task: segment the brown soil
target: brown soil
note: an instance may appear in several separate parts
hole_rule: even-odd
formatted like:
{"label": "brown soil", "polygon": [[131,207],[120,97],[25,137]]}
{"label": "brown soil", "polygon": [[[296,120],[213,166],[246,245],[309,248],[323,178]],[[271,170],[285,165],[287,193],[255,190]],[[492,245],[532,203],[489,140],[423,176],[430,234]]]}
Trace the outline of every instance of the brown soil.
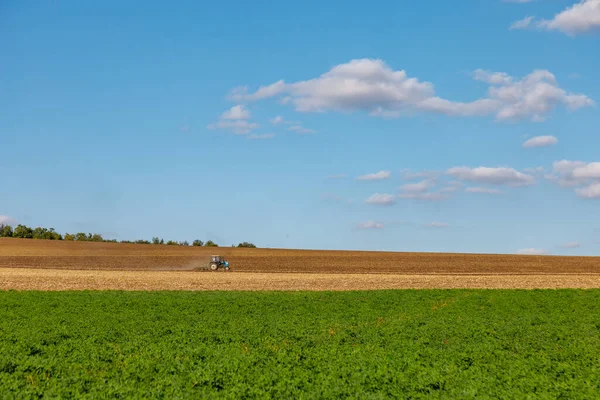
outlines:
{"label": "brown soil", "polygon": [[189,270],[206,263],[210,254],[221,254],[229,260],[232,270],[236,272],[277,272],[345,274],[352,273],[429,274],[574,274],[591,273],[600,274],[600,257],[535,256],[437,253],[412,253],[296,250],[276,249],[212,248],[184,247],[180,246],[52,241],[17,239],[0,239],[0,267],[96,270]]}
{"label": "brown soil", "polygon": [[331,291],[352,290],[461,288],[508,289],[600,288],[600,275],[486,275],[474,276],[448,275],[342,274],[249,273],[224,272],[202,273],[177,271],[100,271],[33,269],[8,269],[0,268],[0,290],[163,290],[246,290],[250,291],[263,290],[327,290]]}
{"label": "brown soil", "polygon": [[[418,288],[600,288],[600,257],[572,257],[463,254],[288,250],[276,249],[207,248],[155,245],[61,242],[17,239],[0,239],[0,290],[197,290],[356,290]],[[194,268],[206,263],[210,254],[221,254],[229,260],[232,272],[194,272]]]}

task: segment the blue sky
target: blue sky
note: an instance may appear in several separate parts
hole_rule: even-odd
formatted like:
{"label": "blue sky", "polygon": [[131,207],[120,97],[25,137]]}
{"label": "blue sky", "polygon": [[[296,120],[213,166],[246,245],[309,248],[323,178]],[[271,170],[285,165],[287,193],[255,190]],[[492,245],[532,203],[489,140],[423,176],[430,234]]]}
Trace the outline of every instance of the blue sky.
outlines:
{"label": "blue sky", "polygon": [[3,221],[56,228],[59,232],[99,232],[118,239],[162,237],[175,240],[212,239],[225,246],[248,240],[262,247],[506,253],[521,252],[588,255],[600,254],[600,48],[600,0],[569,0],[425,2],[380,1],[374,6],[361,2],[181,1],[175,5],[165,2],[73,2],[8,1],[0,5],[0,135],[1,142],[0,217]]}

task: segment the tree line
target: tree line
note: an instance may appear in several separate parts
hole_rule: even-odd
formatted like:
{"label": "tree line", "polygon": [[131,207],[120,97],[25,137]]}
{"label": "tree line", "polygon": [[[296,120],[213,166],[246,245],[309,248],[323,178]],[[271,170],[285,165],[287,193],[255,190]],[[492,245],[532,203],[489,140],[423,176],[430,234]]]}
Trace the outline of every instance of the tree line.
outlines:
{"label": "tree line", "polygon": [[[145,240],[138,240],[132,241],[124,240],[118,241],[115,239],[104,239],[101,234],[80,232],[76,233],[66,233],[63,235],[55,231],[55,228],[48,228],[39,227],[33,228],[20,224],[14,228],[10,225],[0,224],[0,237],[31,239],[58,240],[73,241],[98,242],[126,243],[139,244],[168,245],[206,247],[219,247],[219,245],[212,240],[204,241],[196,239],[191,242],[183,241],[178,242],[171,240],[166,241],[158,237],[153,237],[151,241]],[[254,244],[247,242],[240,242],[237,246],[231,245],[234,247],[257,248]]]}

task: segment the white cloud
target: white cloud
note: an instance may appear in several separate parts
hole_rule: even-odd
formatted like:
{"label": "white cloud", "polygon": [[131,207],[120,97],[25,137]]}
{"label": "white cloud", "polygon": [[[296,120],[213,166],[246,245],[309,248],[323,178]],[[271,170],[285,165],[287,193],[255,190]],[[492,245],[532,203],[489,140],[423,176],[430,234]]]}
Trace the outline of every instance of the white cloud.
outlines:
{"label": "white cloud", "polygon": [[255,101],[279,95],[285,96],[285,103],[292,103],[298,112],[322,112],[331,111],[350,112],[363,111],[373,115],[391,117],[398,117],[410,111],[427,112],[452,116],[483,116],[494,115],[497,120],[511,120],[530,119],[536,121],[542,121],[547,114],[560,105],[573,109],[594,105],[593,101],[584,95],[568,93],[559,87],[553,75],[548,71],[536,70],[518,81],[506,73],[490,72],[479,69],[474,72],[474,78],[490,84],[487,96],[470,102],[457,102],[437,97],[432,83],[420,81],[416,78],[409,78],[404,70],[394,70],[380,59],[355,59],[346,63],[335,66],[320,76],[309,80],[287,83],[281,80],[271,85],[260,87],[255,93],[248,93],[247,88],[235,89],[231,97],[239,101]]}
{"label": "white cloud", "polygon": [[441,222],[435,221],[427,224],[425,224],[425,227],[430,228],[445,228],[449,227],[449,224]]}
{"label": "white cloud", "polygon": [[8,216],[4,215],[0,215],[0,225],[11,225],[11,226],[16,224],[16,221],[12,218]]}
{"label": "white cloud", "polygon": [[577,195],[580,197],[588,199],[600,199],[600,182],[596,183],[594,183],[587,186],[583,188],[579,188],[575,190]]}
{"label": "white cloud", "polygon": [[519,249],[517,252],[517,254],[524,255],[544,255],[549,253],[547,251],[543,249],[533,248],[525,248],[523,249]]}
{"label": "white cloud", "polygon": [[289,127],[288,126],[288,130],[298,132],[296,133],[302,134],[315,133],[316,131],[312,129],[305,128],[299,125],[294,125]]}
{"label": "white cloud", "polygon": [[372,195],[365,201],[365,203],[375,205],[391,205],[395,203],[396,201],[393,195],[388,194],[384,194],[376,193]]}
{"label": "white cloud", "polygon": [[435,185],[435,181],[432,179],[428,179],[417,183],[405,184],[400,187],[400,190],[404,192],[413,193],[421,193],[425,192],[429,189]]}
{"label": "white cloud", "polygon": [[534,137],[528,140],[523,143],[522,147],[527,148],[545,147],[554,145],[559,141],[556,137],[548,135],[544,136],[540,136]]}
{"label": "white cloud", "polygon": [[469,193],[488,194],[499,194],[503,193],[500,190],[491,188],[481,187],[467,187],[464,191]]}
{"label": "white cloud", "polygon": [[242,120],[249,119],[251,115],[250,111],[243,105],[236,105],[231,108],[223,113],[220,118],[227,120]]}
{"label": "white cloud", "polygon": [[364,175],[357,177],[357,180],[366,181],[380,180],[389,179],[391,176],[391,172],[386,170],[381,170],[381,171]]}
{"label": "white cloud", "polygon": [[282,116],[277,116],[271,119],[270,120],[271,124],[276,125],[280,124],[284,122],[284,120]]}
{"label": "white cloud", "polygon": [[357,228],[360,229],[381,229],[385,226],[382,223],[374,221],[368,221],[358,224]]}
{"label": "white cloud", "polygon": [[435,201],[444,200],[448,198],[448,196],[443,194],[439,192],[423,192],[425,193],[413,192],[401,193],[397,196],[400,198],[407,199],[411,199],[431,201]]}
{"label": "white cloud", "polygon": [[583,0],[555,15],[553,19],[549,20],[542,20],[538,23],[538,27],[550,30],[557,30],[572,35],[593,31],[600,30],[600,0]]}
{"label": "white cloud", "polygon": [[572,249],[581,247],[581,244],[577,242],[570,242],[562,245],[560,247],[567,249]]}
{"label": "white cloud", "polygon": [[244,120],[232,120],[234,121],[226,120],[221,120],[207,126],[208,129],[220,129],[229,130],[237,134],[248,134],[253,130],[259,127],[260,125],[256,123],[252,123]]}
{"label": "white cloud", "polygon": [[574,178],[593,179],[600,179],[600,162],[592,162],[585,165],[577,166],[572,170],[572,174]]}
{"label": "white cloud", "polygon": [[534,18],[533,16],[528,16],[511,24],[509,28],[511,30],[519,29],[523,29],[529,27],[531,23]]}
{"label": "white cloud", "polygon": [[251,115],[249,111],[242,105],[237,105],[222,113],[218,121],[207,126],[208,129],[220,129],[232,131],[236,134],[247,134],[259,127],[259,124],[247,121]]}
{"label": "white cloud", "polygon": [[536,175],[543,175],[544,173],[544,167],[540,166],[533,168],[525,168],[524,171],[525,172],[529,174]]}
{"label": "white cloud", "polygon": [[581,161],[561,160],[553,162],[553,173],[545,175],[545,178],[556,183],[560,186],[565,187],[575,187],[585,185],[588,187],[576,189],[577,195],[584,198],[595,198],[600,197],[598,193],[599,188],[597,184],[600,184],[600,162],[594,162],[588,163]]}
{"label": "white cloud", "polygon": [[405,169],[402,171],[402,175],[403,179],[408,180],[420,178],[435,178],[439,176],[441,172],[437,171],[421,171],[413,172],[409,169]]}
{"label": "white cloud", "polygon": [[253,140],[263,140],[270,139],[275,137],[275,134],[269,133],[265,133],[267,134],[250,134],[248,137],[248,139]]}
{"label": "white cloud", "polygon": [[511,168],[501,167],[496,168],[484,167],[471,168],[462,166],[463,167],[453,167],[446,171],[446,174],[450,175],[459,180],[488,184],[500,185],[519,186],[531,185],[535,183],[534,177],[517,171]]}

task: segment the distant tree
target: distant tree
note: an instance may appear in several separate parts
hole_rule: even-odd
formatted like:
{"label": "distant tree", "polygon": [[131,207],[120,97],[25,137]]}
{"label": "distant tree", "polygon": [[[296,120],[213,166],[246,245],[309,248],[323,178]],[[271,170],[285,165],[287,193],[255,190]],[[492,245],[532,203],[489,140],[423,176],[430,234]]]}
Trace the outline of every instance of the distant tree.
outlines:
{"label": "distant tree", "polygon": [[160,244],[160,239],[157,237],[153,237],[152,240],[152,244]]}
{"label": "distant tree", "polygon": [[71,241],[75,240],[76,236],[75,234],[65,233],[64,238],[64,240]]}
{"label": "distant tree", "polygon": [[138,244],[151,244],[151,242],[146,240],[136,240],[135,243]]}
{"label": "distant tree", "polygon": [[165,244],[170,245],[179,245],[178,242],[171,240],[170,240]]}
{"label": "distant tree", "polygon": [[11,226],[9,225],[0,224],[0,237],[13,237],[13,230]]}
{"label": "distant tree", "polygon": [[218,247],[218,244],[214,243],[212,240],[208,240],[205,244],[205,247]]}
{"label": "distant tree", "polygon": [[13,237],[18,238],[33,238],[33,229],[24,225],[20,224],[14,229],[13,233]]}
{"label": "distant tree", "polygon": [[117,240],[115,239],[106,239],[104,240],[103,241],[103,242],[112,243],[117,243]]}
{"label": "distant tree", "polygon": [[239,243],[237,247],[242,248],[255,248],[257,247],[253,244],[248,242],[242,242],[244,243]]}
{"label": "distant tree", "polygon": [[159,244],[163,245],[164,244],[165,244],[164,240],[162,239],[161,239]]}
{"label": "distant tree", "polygon": [[188,241],[184,241],[179,243],[181,244],[179,245],[184,246],[188,246],[190,245]]}
{"label": "distant tree", "polygon": [[121,240],[120,243],[124,243],[129,244],[133,243],[132,241],[126,240]]}
{"label": "distant tree", "polygon": [[192,246],[203,246],[204,244],[205,243],[201,240],[197,240],[199,239],[193,241]]}
{"label": "distant tree", "polygon": [[88,239],[88,235],[82,232],[79,232],[75,234],[75,240],[78,241],[87,241]]}

